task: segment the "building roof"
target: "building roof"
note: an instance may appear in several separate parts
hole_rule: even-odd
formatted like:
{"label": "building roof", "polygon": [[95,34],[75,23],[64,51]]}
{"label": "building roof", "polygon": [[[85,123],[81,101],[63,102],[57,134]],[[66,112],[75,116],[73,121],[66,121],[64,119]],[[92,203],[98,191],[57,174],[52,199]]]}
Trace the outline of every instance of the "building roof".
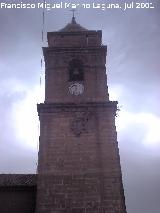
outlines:
{"label": "building roof", "polygon": [[15,186],[36,186],[36,182],[37,176],[36,174],[0,174],[0,187]]}
{"label": "building roof", "polygon": [[71,23],[68,23],[65,27],[58,31],[61,32],[74,32],[85,31],[89,31],[87,29],[83,27],[79,24],[77,23],[74,16],[73,15]]}

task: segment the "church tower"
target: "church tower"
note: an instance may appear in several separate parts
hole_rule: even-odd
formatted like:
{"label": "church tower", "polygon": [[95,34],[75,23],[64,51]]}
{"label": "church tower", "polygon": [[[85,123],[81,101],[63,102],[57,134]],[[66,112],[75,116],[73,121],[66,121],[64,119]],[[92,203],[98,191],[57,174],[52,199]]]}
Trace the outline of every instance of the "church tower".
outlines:
{"label": "church tower", "polygon": [[48,47],[43,48],[45,63],[45,102],[38,105],[38,110],[40,122],[40,139],[38,169],[37,200],[36,213],[126,213],[121,173],[120,163],[115,122],[115,118],[117,107],[117,102],[109,101],[106,71],[106,59],[107,47],[102,44],[102,31],[88,30],[77,24],[74,15],[71,22],[62,29],[55,32],[48,32],[47,36],[48,40]]}

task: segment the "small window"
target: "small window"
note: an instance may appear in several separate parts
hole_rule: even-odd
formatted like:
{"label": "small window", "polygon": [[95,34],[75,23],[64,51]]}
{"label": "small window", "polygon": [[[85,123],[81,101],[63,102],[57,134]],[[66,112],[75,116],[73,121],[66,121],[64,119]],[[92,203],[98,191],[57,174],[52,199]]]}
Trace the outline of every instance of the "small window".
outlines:
{"label": "small window", "polygon": [[84,80],[83,65],[81,61],[77,59],[73,59],[69,64],[69,81],[82,81]]}

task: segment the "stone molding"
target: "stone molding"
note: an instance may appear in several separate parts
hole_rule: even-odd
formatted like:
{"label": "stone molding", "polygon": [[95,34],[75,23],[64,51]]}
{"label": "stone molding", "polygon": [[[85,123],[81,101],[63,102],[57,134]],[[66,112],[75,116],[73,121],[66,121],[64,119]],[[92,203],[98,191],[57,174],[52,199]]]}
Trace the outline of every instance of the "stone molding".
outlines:
{"label": "stone molding", "polygon": [[112,109],[115,113],[116,116],[117,106],[118,102],[116,101],[110,101],[108,102],[96,102],[80,103],[74,104],[76,103],[43,103],[37,104],[37,109],[39,116],[41,112],[42,113],[49,113],[66,112],[81,112],[89,110],[90,111],[94,111],[98,109],[102,109],[103,110],[105,108]]}

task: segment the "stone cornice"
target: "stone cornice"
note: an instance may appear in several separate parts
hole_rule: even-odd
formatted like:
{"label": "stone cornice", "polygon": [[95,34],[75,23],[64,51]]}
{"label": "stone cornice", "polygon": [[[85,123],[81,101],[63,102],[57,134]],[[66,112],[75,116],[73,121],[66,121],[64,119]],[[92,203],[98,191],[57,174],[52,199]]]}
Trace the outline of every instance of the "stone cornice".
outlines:
{"label": "stone cornice", "polygon": [[48,52],[79,52],[83,51],[83,55],[84,54],[86,50],[87,52],[89,51],[93,52],[91,51],[105,51],[106,53],[107,49],[107,46],[101,45],[103,46],[92,46],[76,47],[42,47],[44,55]]}
{"label": "stone cornice", "polygon": [[113,110],[116,114],[118,101],[109,101],[107,102],[96,102],[78,103],[41,103],[37,105],[37,108],[38,114],[43,113],[48,113],[65,112],[69,112],[67,111],[75,112],[80,111],[93,110],[93,111],[98,108],[98,109],[109,108]]}

